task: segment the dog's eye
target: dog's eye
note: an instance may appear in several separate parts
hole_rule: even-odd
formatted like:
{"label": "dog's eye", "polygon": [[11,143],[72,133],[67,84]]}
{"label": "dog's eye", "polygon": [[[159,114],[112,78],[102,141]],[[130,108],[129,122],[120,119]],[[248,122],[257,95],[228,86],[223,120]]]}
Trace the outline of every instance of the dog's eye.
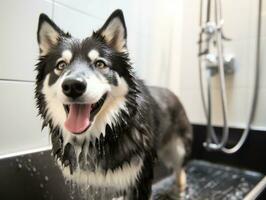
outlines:
{"label": "dog's eye", "polygon": [[57,69],[59,70],[63,70],[66,66],[67,65],[64,61],[60,61],[56,66]]}
{"label": "dog's eye", "polygon": [[105,62],[101,60],[97,60],[99,61],[96,61],[95,65],[96,67],[101,69],[106,67],[107,66]]}

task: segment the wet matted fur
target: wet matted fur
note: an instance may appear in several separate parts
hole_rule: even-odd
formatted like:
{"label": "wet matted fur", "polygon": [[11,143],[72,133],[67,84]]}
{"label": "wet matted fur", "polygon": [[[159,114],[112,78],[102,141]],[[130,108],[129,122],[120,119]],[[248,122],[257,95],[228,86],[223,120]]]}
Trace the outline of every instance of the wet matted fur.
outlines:
{"label": "wet matted fur", "polygon": [[36,86],[35,95],[39,112],[43,119],[43,127],[49,126],[54,157],[56,157],[65,177],[80,184],[88,184],[96,188],[107,188],[125,199],[146,200],[150,198],[154,161],[158,157],[169,167],[174,169],[177,177],[177,184],[182,191],[185,186],[185,174],[182,168],[190,152],[192,140],[192,129],[183,107],[177,97],[167,89],[156,87],[147,87],[134,73],[130,62],[127,47],[127,32],[122,10],[115,10],[99,30],[83,40],[79,40],[64,32],[50,19],[44,14],[40,15],[37,35],[40,51],[39,62],[37,66]]}

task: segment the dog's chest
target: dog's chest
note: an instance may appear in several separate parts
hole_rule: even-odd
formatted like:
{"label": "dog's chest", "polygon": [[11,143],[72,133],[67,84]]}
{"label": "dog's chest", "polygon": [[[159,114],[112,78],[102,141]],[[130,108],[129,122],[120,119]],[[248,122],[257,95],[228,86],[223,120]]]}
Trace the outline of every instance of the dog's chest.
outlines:
{"label": "dog's chest", "polygon": [[113,170],[110,169],[105,171],[97,167],[94,171],[87,170],[81,169],[80,170],[79,165],[76,170],[71,174],[69,168],[63,168],[63,174],[67,179],[72,180],[77,183],[83,185],[90,186],[98,188],[111,188],[117,190],[124,190],[135,184],[136,181],[140,173],[143,164],[142,160],[137,161],[139,162],[133,161],[129,163],[126,163],[121,166]]}
{"label": "dog's chest", "polygon": [[124,190],[135,184],[135,183],[139,176],[143,165],[143,153],[136,144],[140,139],[132,138],[136,133],[130,129],[122,133],[116,132],[116,134],[106,129],[106,135],[95,140],[86,139],[82,142],[72,141],[64,142],[68,143],[62,147],[64,150],[61,159],[62,163],[68,163],[69,167],[62,168],[64,176],[68,179],[73,180],[75,183],[89,185],[96,187],[113,188],[117,190]]}

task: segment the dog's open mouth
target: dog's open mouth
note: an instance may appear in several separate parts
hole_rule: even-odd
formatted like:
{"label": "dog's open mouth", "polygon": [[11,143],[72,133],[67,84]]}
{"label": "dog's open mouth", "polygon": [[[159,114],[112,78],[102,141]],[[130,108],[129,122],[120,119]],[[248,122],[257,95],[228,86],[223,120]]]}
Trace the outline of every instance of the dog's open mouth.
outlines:
{"label": "dog's open mouth", "polygon": [[64,124],[66,129],[75,134],[81,134],[85,132],[90,126],[95,116],[100,110],[106,98],[107,94],[104,94],[102,98],[97,102],[94,104],[75,104],[75,103],[67,105],[64,105],[67,114],[67,118]]}

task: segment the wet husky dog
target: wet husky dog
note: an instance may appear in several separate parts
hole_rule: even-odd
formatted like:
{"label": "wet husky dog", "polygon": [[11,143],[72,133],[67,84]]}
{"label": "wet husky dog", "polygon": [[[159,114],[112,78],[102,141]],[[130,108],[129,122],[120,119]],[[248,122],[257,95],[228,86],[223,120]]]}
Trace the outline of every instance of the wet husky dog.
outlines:
{"label": "wet husky dog", "polygon": [[124,199],[141,199],[146,200],[150,198],[153,175],[153,169],[154,161],[157,156],[168,166],[175,170],[178,185],[180,190],[184,190],[186,182],[185,173],[183,169],[184,162],[190,152],[192,137],[192,130],[183,108],[177,97],[167,89],[145,86],[143,82],[134,75],[127,51],[127,32],[122,10],[115,10],[99,30],[83,40],[74,39],[69,33],[64,32],[44,14],[40,15],[37,35],[40,51],[39,63],[37,65],[36,90],[36,98],[39,112],[43,119],[43,126],[50,127],[53,154],[58,160],[63,172],[64,176],[81,184],[87,184],[96,188],[107,188],[117,192]]}

